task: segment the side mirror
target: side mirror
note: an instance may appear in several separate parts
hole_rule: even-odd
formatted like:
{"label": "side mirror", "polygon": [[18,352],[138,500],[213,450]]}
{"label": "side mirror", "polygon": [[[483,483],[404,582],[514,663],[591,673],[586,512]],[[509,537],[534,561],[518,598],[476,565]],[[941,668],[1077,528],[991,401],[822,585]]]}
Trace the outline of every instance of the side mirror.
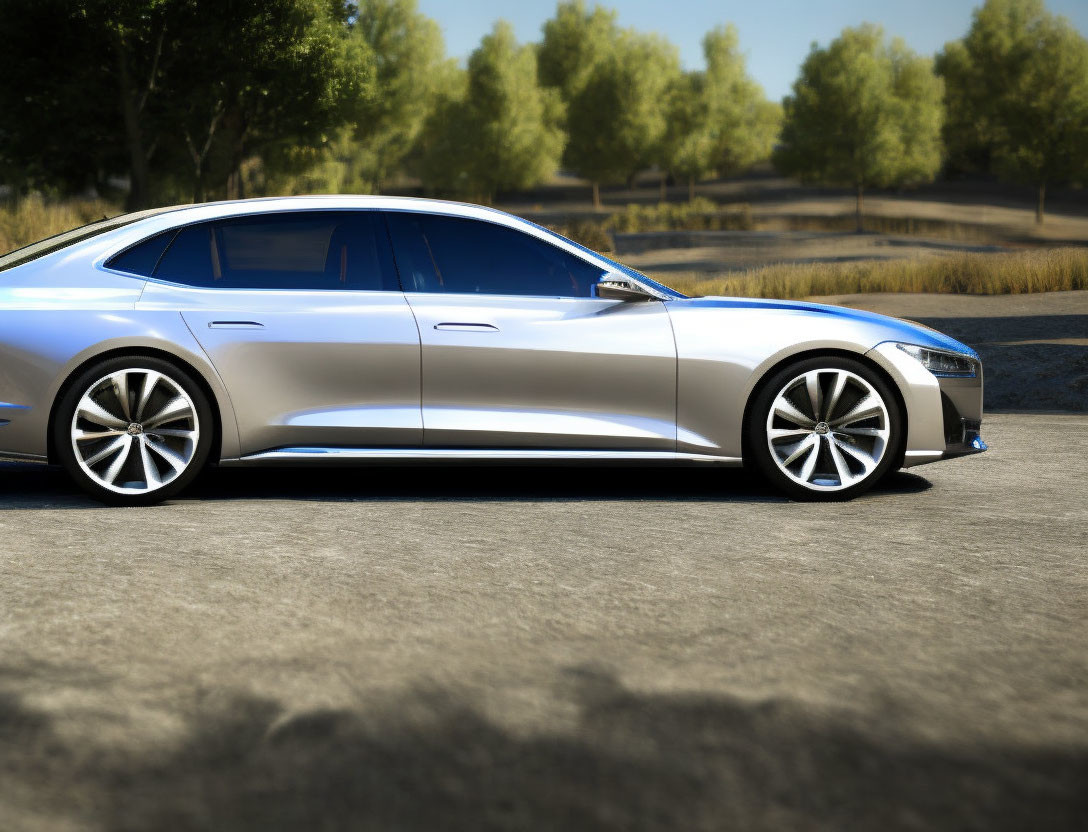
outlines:
{"label": "side mirror", "polygon": [[655,300],[656,298],[636,283],[622,276],[611,274],[607,274],[601,278],[594,288],[596,297],[610,300],[629,301],[642,301]]}

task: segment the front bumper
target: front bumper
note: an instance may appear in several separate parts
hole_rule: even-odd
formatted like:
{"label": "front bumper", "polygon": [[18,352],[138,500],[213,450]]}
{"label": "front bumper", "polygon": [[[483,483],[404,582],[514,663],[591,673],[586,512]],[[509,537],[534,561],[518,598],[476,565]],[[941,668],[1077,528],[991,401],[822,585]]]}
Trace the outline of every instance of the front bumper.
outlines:
{"label": "front bumper", "polygon": [[980,363],[975,378],[938,377],[892,343],[886,341],[866,354],[885,368],[893,377],[902,393],[907,413],[907,436],[902,467],[908,467],[980,453],[988,448],[981,436],[981,424],[983,413],[983,375]]}

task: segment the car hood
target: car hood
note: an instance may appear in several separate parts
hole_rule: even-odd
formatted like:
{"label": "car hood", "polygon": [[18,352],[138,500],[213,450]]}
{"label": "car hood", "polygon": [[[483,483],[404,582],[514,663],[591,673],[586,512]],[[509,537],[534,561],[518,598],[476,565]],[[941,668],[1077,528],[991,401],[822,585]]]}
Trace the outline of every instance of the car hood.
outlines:
{"label": "car hood", "polygon": [[977,353],[970,347],[936,330],[915,322],[852,308],[801,301],[774,300],[755,298],[701,297],[670,301],[670,305],[674,304],[697,308],[743,310],[779,310],[787,312],[836,317],[842,319],[871,324],[880,332],[879,341],[897,341],[937,349],[949,350],[967,354],[977,358]]}

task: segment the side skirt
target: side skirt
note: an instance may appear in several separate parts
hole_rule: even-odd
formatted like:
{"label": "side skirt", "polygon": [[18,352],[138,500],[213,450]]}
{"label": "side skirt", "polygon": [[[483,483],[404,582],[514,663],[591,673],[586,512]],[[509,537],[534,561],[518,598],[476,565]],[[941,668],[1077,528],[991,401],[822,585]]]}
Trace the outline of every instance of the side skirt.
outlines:
{"label": "side skirt", "polygon": [[725,467],[740,467],[742,462],[741,458],[660,451],[561,450],[424,449],[377,448],[293,447],[266,451],[237,458],[220,460],[220,466],[239,467],[267,464],[275,465],[372,464],[418,464],[431,462],[461,464],[556,464],[561,465],[582,463],[599,465],[620,464],[653,465],[707,464]]}

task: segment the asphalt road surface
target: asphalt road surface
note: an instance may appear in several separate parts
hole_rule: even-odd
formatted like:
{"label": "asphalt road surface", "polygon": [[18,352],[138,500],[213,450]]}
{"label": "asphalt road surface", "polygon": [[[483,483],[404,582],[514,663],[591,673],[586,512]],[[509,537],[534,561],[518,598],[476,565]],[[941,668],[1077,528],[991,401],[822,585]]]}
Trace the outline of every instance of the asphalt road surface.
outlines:
{"label": "asphalt road surface", "polygon": [[788,504],[739,472],[680,470],[373,469],[329,471],[222,471],[211,474],[191,498],[149,509],[106,509],[81,498],[57,472],[9,463],[0,470],[0,820],[3,830],[372,829],[1084,829],[1088,819],[1088,415],[990,415],[983,427],[991,453],[896,474],[883,488],[850,504]]}

